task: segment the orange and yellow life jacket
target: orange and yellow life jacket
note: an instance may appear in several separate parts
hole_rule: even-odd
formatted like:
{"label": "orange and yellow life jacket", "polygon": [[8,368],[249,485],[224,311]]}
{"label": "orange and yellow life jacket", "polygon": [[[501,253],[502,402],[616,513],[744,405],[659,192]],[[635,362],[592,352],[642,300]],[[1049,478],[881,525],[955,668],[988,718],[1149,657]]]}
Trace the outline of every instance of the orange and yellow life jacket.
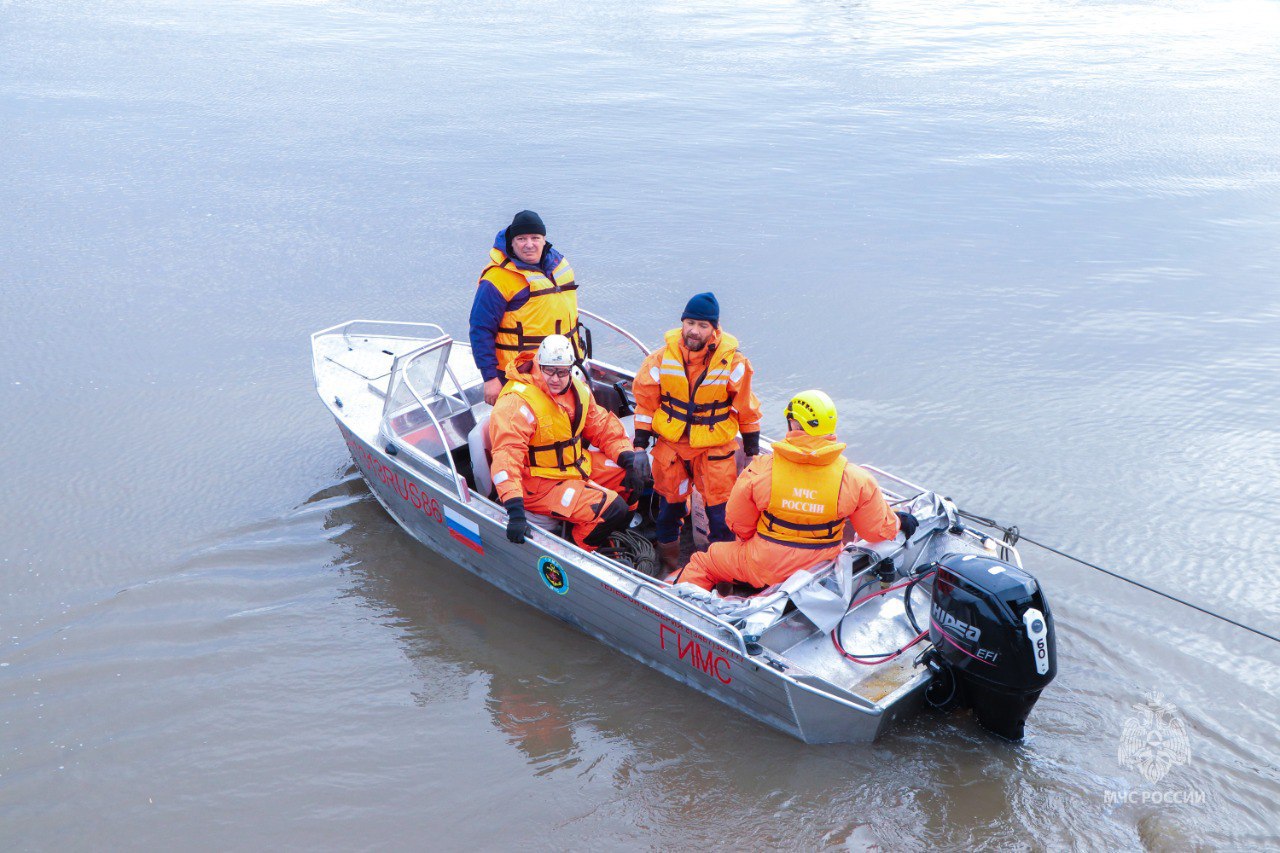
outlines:
{"label": "orange and yellow life jacket", "polygon": [[578,357],[585,355],[577,332],[578,318],[575,273],[563,256],[549,276],[539,269],[529,269],[519,266],[500,249],[494,248],[490,251],[492,263],[484,269],[479,279],[491,282],[508,302],[527,287],[529,297],[523,305],[502,315],[495,337],[496,352],[499,372],[505,372],[507,365],[521,352],[536,350],[543,339],[550,334],[567,335],[573,340]]}
{"label": "orange and yellow life jacket", "polygon": [[577,403],[576,412],[573,418],[542,389],[527,380],[511,380],[505,384],[499,396],[518,395],[527,404],[535,419],[536,429],[529,443],[528,456],[531,476],[557,480],[572,479],[588,479],[591,473],[591,458],[584,446],[583,434],[588,408],[591,402],[590,392],[584,383],[575,377],[571,381],[571,390]]}
{"label": "orange and yellow life jacket", "polygon": [[708,354],[704,371],[694,382],[691,390],[680,347],[681,329],[676,328],[665,335],[666,345],[659,367],[660,403],[654,414],[652,428],[661,437],[676,442],[687,434],[692,448],[716,447],[734,440],[739,430],[739,423],[733,409],[729,386],[738,340],[724,331],[714,351]]}
{"label": "orange and yellow life jacket", "polygon": [[756,532],[765,539],[801,548],[826,548],[842,541],[845,522],[838,509],[838,502],[847,462],[842,452],[846,445],[836,441],[815,449],[802,448],[784,439],[773,443],[771,491],[769,505],[760,515]]}

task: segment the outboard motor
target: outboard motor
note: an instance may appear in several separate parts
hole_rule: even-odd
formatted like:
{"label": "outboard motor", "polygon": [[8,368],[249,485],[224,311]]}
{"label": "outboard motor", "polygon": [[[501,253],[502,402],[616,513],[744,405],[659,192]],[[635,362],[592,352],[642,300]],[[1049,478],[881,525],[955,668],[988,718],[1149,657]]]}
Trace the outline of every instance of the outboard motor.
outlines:
{"label": "outboard motor", "polygon": [[1025,721],[1041,692],[1056,674],[1056,654],[1052,616],[1036,579],[1014,565],[976,554],[948,554],[939,560],[933,584],[929,638],[936,652],[930,652],[936,680],[952,679],[949,692],[954,699],[972,707],[979,724],[996,734],[1014,741],[1023,738]]}

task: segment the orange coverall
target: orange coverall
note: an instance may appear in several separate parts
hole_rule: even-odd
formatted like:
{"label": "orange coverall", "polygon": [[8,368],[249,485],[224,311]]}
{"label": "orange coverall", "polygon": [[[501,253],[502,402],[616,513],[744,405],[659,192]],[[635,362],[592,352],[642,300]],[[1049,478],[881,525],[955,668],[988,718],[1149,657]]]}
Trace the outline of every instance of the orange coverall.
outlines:
{"label": "orange coverall", "polygon": [[[734,542],[713,543],[707,552],[696,553],[675,581],[692,583],[708,590],[721,581],[740,582],[763,588],[783,581],[798,570],[807,569],[834,558],[844,546],[839,542],[822,549],[808,549],[767,540],[756,534],[761,512],[770,506],[773,463],[772,454],[761,454],[744,471],[731,491],[726,512],[726,522],[738,538]],[[838,517],[847,518],[857,535],[869,543],[893,539],[899,533],[899,521],[887,503],[875,478],[858,466],[848,462],[841,482],[837,507]],[[818,452],[817,459],[827,460],[843,451],[846,446],[830,437],[815,437],[800,431],[789,431],[787,441],[799,447]],[[813,464],[815,458],[792,453],[788,458],[802,464]],[[787,453],[786,445],[775,442],[774,451],[780,454]]]}
{"label": "orange coverall", "polygon": [[[651,457],[655,491],[673,505],[688,500],[691,485],[697,488],[708,506],[726,502],[738,476],[735,441],[716,447],[695,448],[689,445],[687,434],[676,443],[656,435]],[[651,429],[652,419],[660,404],[661,394],[660,381],[654,377],[659,375],[665,350],[659,347],[644,360],[633,381],[636,429]],[[752,367],[741,351],[734,353],[733,372],[742,366],[740,379],[728,382],[727,393],[737,417],[740,433],[759,433],[761,416],[759,402],[751,391]],[[707,346],[695,353],[690,353],[681,340],[679,347],[690,388],[704,372],[711,345],[720,342],[721,332],[717,328]]]}
{"label": "orange coverall", "polygon": [[[532,412],[518,395],[507,395],[499,398],[491,414],[489,428],[492,447],[491,471],[500,502],[523,496],[527,511],[548,515],[571,522],[573,539],[583,548],[594,550],[583,541],[599,523],[604,512],[619,496],[615,490],[626,474],[616,463],[618,456],[634,449],[619,419],[591,398],[581,435],[593,444],[591,478],[553,479],[529,475],[528,446],[535,432]],[[552,399],[573,418],[577,411],[577,403],[568,385],[564,394],[552,395],[532,353],[521,353],[506,371],[508,379],[531,384]]]}

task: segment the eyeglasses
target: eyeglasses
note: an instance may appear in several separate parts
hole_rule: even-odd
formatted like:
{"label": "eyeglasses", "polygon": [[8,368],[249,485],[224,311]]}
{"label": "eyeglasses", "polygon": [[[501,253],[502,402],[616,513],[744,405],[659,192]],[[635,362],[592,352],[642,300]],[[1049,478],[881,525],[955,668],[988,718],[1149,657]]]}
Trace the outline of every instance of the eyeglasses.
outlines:
{"label": "eyeglasses", "polygon": [[548,378],[567,378],[570,374],[572,368],[541,367],[541,369],[543,374]]}

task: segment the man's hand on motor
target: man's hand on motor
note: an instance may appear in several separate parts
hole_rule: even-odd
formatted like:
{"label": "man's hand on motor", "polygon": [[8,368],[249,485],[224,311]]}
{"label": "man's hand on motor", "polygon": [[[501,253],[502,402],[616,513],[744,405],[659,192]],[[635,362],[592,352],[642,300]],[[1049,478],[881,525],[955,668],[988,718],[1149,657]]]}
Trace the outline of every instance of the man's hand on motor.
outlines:
{"label": "man's hand on motor", "polygon": [[486,381],[484,384],[484,399],[487,404],[494,405],[503,386],[501,379],[495,378]]}
{"label": "man's hand on motor", "polygon": [[523,544],[530,531],[529,524],[526,517],[524,502],[523,498],[511,498],[503,503],[509,517],[506,532],[509,541],[516,544]]}
{"label": "man's hand on motor", "polygon": [[895,514],[899,520],[901,532],[903,533],[905,541],[909,541],[915,533],[918,527],[918,521],[915,516],[907,512],[897,511]]}

